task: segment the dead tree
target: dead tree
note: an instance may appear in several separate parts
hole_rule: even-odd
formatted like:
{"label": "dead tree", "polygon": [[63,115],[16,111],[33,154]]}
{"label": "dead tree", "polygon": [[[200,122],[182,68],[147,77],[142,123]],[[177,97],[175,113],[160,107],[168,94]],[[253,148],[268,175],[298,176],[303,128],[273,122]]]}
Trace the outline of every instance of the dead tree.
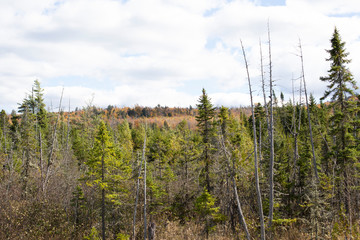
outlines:
{"label": "dead tree", "polygon": [[274,129],[273,108],[273,90],[272,69],[271,48],[270,28],[268,22],[268,33],[269,55],[269,70],[270,92],[270,117],[269,121],[270,125],[270,130],[269,134],[270,140],[270,157],[269,178],[269,183],[270,187],[269,194],[269,211],[268,222],[268,226],[270,229],[272,224],[273,218],[274,196]]}
{"label": "dead tree", "polygon": [[60,116],[61,109],[62,105],[62,101],[64,89],[62,89],[61,97],[60,98],[59,109],[53,132],[52,135],[52,143],[51,145],[46,168],[46,173],[42,188],[42,189],[45,195],[46,193],[46,187],[50,177],[51,173],[51,169],[53,153],[55,148],[56,138],[57,127]]}
{"label": "dead tree", "polygon": [[259,182],[258,164],[257,151],[257,145],[256,130],[255,117],[253,100],[252,93],[250,78],[249,72],[248,65],[244,48],[241,39],[240,41],[241,45],[247,73],[247,77],[249,88],[251,104],[252,118],[253,135],[254,153],[255,177],[256,187],[258,205],[259,209],[259,213],[261,232],[261,239],[264,240],[265,238],[265,233],[264,220],[262,204],[261,196],[261,192]]}
{"label": "dead tree", "polygon": [[260,49],[260,53],[261,69],[262,88],[262,89],[264,101],[264,104],[267,126],[269,134],[270,132],[269,113],[268,108],[268,107],[265,88],[265,81],[263,65],[263,59],[262,48],[261,41],[260,39],[259,45]]}
{"label": "dead tree", "polygon": [[303,82],[304,86],[304,91],[306,104],[308,120],[310,136],[311,144],[312,148],[312,152],[313,158],[312,157],[313,163],[313,168],[314,172],[317,182],[319,182],[319,178],[317,168],[317,164],[316,160],[314,144],[313,137],[311,121],[310,112],[308,101],[306,85],[304,69],[303,57],[301,41],[299,39],[299,46],[301,62],[302,69],[301,78]]}
{"label": "dead tree", "polygon": [[231,168],[231,156],[229,152],[228,152],[222,135],[220,135],[220,143],[224,152],[225,156],[227,160],[227,166],[228,170],[230,173],[233,184],[233,188],[234,194],[236,200],[239,216],[239,222],[243,224],[244,229],[248,240],[250,240],[251,239],[250,234],[248,230],[246,222],[242,211],[241,205],[238,194],[237,189],[237,187],[235,179],[235,174],[234,169]]}
{"label": "dead tree", "polygon": [[[305,100],[306,104],[309,129],[312,151],[313,172],[315,177],[315,181],[313,180],[312,179],[311,183],[313,190],[314,200],[316,209],[314,210],[317,211],[318,209],[319,202],[318,195],[318,185],[320,182],[318,174],[316,158],[313,137],[311,120],[309,104],[308,101],[306,84],[305,77],[304,68],[303,57],[301,41],[299,38],[299,45],[301,64],[302,69],[301,70],[301,80],[303,81],[304,87]],[[319,226],[317,216],[319,215],[315,213],[315,217],[313,221],[315,221],[315,239],[318,239]],[[350,223],[350,227],[351,225],[351,221],[349,221]]]}

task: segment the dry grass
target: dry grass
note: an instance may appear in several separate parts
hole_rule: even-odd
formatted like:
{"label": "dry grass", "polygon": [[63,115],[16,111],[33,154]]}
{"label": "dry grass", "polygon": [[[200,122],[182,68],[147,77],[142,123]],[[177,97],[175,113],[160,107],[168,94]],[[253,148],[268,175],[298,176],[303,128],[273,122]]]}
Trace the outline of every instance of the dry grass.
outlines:
{"label": "dry grass", "polygon": [[[187,223],[184,225],[182,225],[177,222],[168,222],[165,227],[161,228],[162,229],[157,229],[157,239],[162,240],[166,240],[170,239],[175,240],[183,240],[204,239],[205,235],[203,230],[203,226],[198,225],[193,223]],[[209,234],[209,238],[207,239],[214,240],[221,240],[236,239],[236,237],[231,234],[228,233],[230,232],[226,232],[219,230],[215,231],[217,232],[211,233]]]}
{"label": "dry grass", "polygon": [[[156,230],[156,239],[163,240],[191,240],[206,239],[203,230],[203,226],[193,223],[187,223],[184,225],[182,225],[178,222],[169,222],[164,226],[158,226]],[[301,227],[297,226],[297,227],[294,226],[287,230],[282,230],[277,232],[273,235],[273,239],[280,240],[305,240],[316,239],[309,233],[303,232]],[[241,240],[246,238],[243,232],[238,230],[237,233],[233,233],[231,230],[227,230],[219,226],[216,231],[212,233],[210,233],[208,239],[211,240],[226,240],[237,239]],[[322,239],[331,239],[330,234],[326,236],[318,236]],[[258,237],[254,237],[256,234],[252,231],[252,239],[259,239]],[[341,237],[340,236],[335,239],[342,240],[347,238]],[[357,234],[353,234],[353,239],[360,239],[354,235]]]}

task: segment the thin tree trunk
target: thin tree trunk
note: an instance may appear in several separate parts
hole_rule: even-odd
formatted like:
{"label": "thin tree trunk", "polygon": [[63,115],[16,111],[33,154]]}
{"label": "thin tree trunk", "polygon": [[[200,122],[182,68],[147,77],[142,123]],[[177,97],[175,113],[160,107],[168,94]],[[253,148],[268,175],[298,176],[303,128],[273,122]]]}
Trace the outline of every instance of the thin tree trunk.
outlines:
{"label": "thin tree trunk", "polygon": [[265,80],[263,66],[263,59],[262,50],[261,39],[259,44],[260,48],[260,52],[261,70],[262,88],[264,102],[264,106],[266,115],[266,119],[267,125],[269,136],[270,138],[270,131],[269,114],[268,107],[266,97],[265,84]]}
{"label": "thin tree trunk", "polygon": [[56,138],[57,125],[59,120],[61,108],[63,95],[64,89],[62,89],[61,98],[60,96],[59,110],[55,124],[52,136],[52,142],[51,146],[47,163],[47,166],[45,179],[43,185],[43,192],[46,192],[46,187],[48,180],[50,176],[50,168],[52,164],[52,158],[55,146]]}
{"label": "thin tree trunk", "polygon": [[247,226],[242,210],[241,205],[238,194],[237,189],[235,178],[235,174],[234,169],[231,168],[231,164],[230,155],[227,151],[224,141],[223,137],[221,135],[220,138],[220,142],[225,154],[225,155],[227,159],[227,165],[228,169],[231,174],[231,178],[233,183],[233,188],[234,194],[236,201],[239,214],[239,222],[243,224],[244,229],[248,240],[252,239],[248,230]]}
{"label": "thin tree trunk", "polygon": [[244,59],[246,68],[248,82],[250,95],[251,104],[252,118],[253,135],[254,153],[255,176],[256,186],[257,198],[259,210],[260,223],[261,229],[261,239],[264,240],[265,238],[265,231],[264,220],[262,204],[261,196],[261,192],[259,182],[258,166],[257,151],[257,145],[256,130],[255,117],[253,100],[252,93],[250,78],[246,56],[244,48],[241,40],[240,39]]}
{"label": "thin tree trunk", "polygon": [[273,90],[272,69],[271,48],[270,28],[268,22],[268,28],[269,60],[269,64],[270,96],[270,135],[269,133],[270,141],[270,159],[269,180],[270,189],[269,194],[269,210],[268,223],[268,227],[271,228],[273,219],[274,194],[274,134],[273,113]]}
{"label": "thin tree trunk", "polygon": [[62,91],[59,105],[59,109],[57,117],[55,124],[54,129],[52,136],[52,144],[50,150],[48,162],[48,167],[53,163],[51,162],[53,154],[55,142],[56,140],[56,136],[57,126],[60,115],[61,107],[62,107],[62,103],[63,93],[64,89],[62,89]]}
{"label": "thin tree trunk", "polygon": [[314,145],[312,129],[311,121],[310,112],[308,101],[306,85],[304,69],[303,58],[302,47],[300,39],[299,41],[300,55],[302,67],[302,78],[304,85],[304,89],[306,104],[307,110],[308,120],[310,135],[311,143],[312,147],[313,163],[313,168],[317,183],[319,183],[319,178],[318,174],[316,158]]}
{"label": "thin tree trunk", "polygon": [[259,146],[258,144],[259,148],[259,158],[260,172],[261,170],[261,165],[263,160],[262,151],[262,128],[261,119],[259,119]]}
{"label": "thin tree trunk", "polygon": [[[318,174],[316,158],[313,137],[311,120],[310,111],[308,100],[307,91],[306,85],[304,68],[303,57],[301,41],[299,38],[299,44],[301,63],[302,71],[301,78],[302,82],[303,80],[304,87],[305,101],[307,110],[307,114],[309,127],[310,137],[312,149],[313,170],[315,177],[315,181],[311,181],[315,192],[315,204],[318,208],[318,186],[320,182]],[[315,214],[315,234],[315,238],[318,239],[318,224],[317,215],[319,214]]]}

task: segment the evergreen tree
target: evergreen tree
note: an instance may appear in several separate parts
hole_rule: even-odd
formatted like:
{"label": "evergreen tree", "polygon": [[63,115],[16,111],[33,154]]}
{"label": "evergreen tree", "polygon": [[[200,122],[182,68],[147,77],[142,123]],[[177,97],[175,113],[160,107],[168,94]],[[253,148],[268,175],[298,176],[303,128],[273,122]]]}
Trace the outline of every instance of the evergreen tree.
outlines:
{"label": "evergreen tree", "polygon": [[36,81],[35,79],[33,87],[35,105],[36,107],[36,112],[37,120],[39,125],[42,130],[47,130],[48,121],[46,107],[43,96],[44,94],[44,89],[41,88],[40,83],[37,79]]}
{"label": "evergreen tree", "polygon": [[[46,105],[45,106],[43,95],[43,91],[38,80],[35,80],[32,89],[31,94],[26,96],[22,103],[19,106],[18,111],[23,114],[23,119],[26,114],[27,116],[27,120],[31,119],[33,127],[34,128],[37,141],[37,145],[35,145],[36,151],[36,156],[39,160],[38,164],[40,169],[41,176],[40,176],[42,183],[45,177],[43,172],[44,170],[44,151],[46,148],[46,142],[45,140],[48,133],[48,124],[47,126],[48,120],[47,113],[45,109]],[[44,183],[42,189],[46,189]]]}
{"label": "evergreen tree", "polygon": [[345,48],[345,42],[342,41],[337,29],[335,28],[331,41],[331,49],[327,51],[331,56],[326,60],[330,62],[330,70],[328,70],[329,75],[325,77],[320,77],[321,80],[329,83],[322,99],[331,98],[330,106],[332,107],[333,113],[330,119],[330,133],[333,139],[333,145],[330,155],[335,161],[336,176],[332,176],[336,178],[338,210],[345,209],[347,216],[347,223],[343,225],[349,231],[351,227],[351,219],[352,215],[351,210],[351,180],[352,171],[357,160],[358,152],[356,149],[356,142],[354,136],[354,118],[357,111],[356,106],[354,92],[357,87],[352,75],[346,65],[351,62],[347,58],[348,54]]}
{"label": "evergreen tree", "polygon": [[110,137],[109,131],[102,120],[99,125],[95,139],[94,147],[91,149],[90,158],[86,163],[88,167],[87,178],[89,185],[97,185],[101,191],[101,207],[102,229],[102,238],[105,239],[105,221],[106,209],[105,202],[108,198],[112,203],[117,204],[121,203],[120,197],[122,193],[120,188],[125,177],[125,174],[130,174],[130,169],[122,160],[118,158],[119,154],[116,150]]}
{"label": "evergreen tree", "polygon": [[350,71],[346,66],[351,60],[347,59],[348,54],[346,51],[345,46],[345,42],[342,42],[337,28],[335,28],[331,42],[331,50],[326,50],[331,56],[326,60],[331,62],[331,67],[328,71],[329,75],[325,77],[320,77],[320,81],[329,82],[329,83],[323,97],[321,99],[323,100],[330,96],[331,96],[332,103],[331,104],[337,107],[340,106],[341,110],[347,107],[347,97],[354,95],[353,89],[357,89],[356,83]]}
{"label": "evergreen tree", "polygon": [[205,181],[205,185],[208,192],[211,192],[210,174],[211,158],[210,154],[211,150],[211,138],[214,134],[214,130],[213,121],[212,121],[215,115],[215,109],[211,103],[210,99],[206,93],[205,89],[202,89],[202,94],[199,99],[199,104],[197,104],[198,111],[198,115],[196,117],[197,125],[201,136],[203,141],[203,160],[205,165],[204,167]]}
{"label": "evergreen tree", "polygon": [[223,106],[222,106],[218,115],[219,121],[218,119],[218,123],[220,127],[221,133],[224,138],[225,142],[227,138],[228,126],[230,120],[229,119],[229,109]]}
{"label": "evergreen tree", "polygon": [[8,116],[4,110],[3,109],[0,113],[0,151],[3,150],[5,155],[7,155],[8,148],[9,144],[8,145],[9,139],[8,133],[9,123]]}

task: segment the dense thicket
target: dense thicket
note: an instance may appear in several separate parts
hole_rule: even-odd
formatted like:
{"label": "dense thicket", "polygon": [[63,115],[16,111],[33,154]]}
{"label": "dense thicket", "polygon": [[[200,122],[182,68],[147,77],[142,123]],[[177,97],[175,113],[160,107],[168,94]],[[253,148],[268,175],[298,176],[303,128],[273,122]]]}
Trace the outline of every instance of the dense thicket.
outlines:
{"label": "dense thicket", "polygon": [[[269,169],[270,147],[265,106],[257,103],[253,119],[249,109],[214,108],[208,95],[203,91],[196,108],[170,108],[158,106],[154,108],[118,108],[111,106],[105,109],[88,106],[73,112],[50,112],[46,110],[40,83],[35,81],[33,90],[20,105],[18,114],[0,111],[0,239],[97,239],[104,235],[108,239],[144,238],[144,211],[138,210],[135,217],[135,235],[131,237],[135,202],[137,198],[139,210],[147,200],[146,213],[150,232],[155,230],[157,239],[197,239],[205,237],[217,239],[244,239],[246,234],[243,226],[247,226],[250,235],[255,239],[260,239],[259,203],[255,184],[254,149],[258,150],[259,180],[264,217],[269,215]],[[274,103],[274,213],[271,229],[266,230],[275,239],[314,239],[359,238],[360,187],[359,100],[353,91],[356,86],[348,69],[344,45],[335,29],[329,61],[331,66],[328,76],[321,79],[331,83],[324,97],[334,96],[329,103],[317,103],[311,95],[309,105],[313,135],[311,142],[305,104],[295,98],[287,102],[281,97],[282,104]],[[145,173],[142,161],[143,147],[145,136],[146,185],[148,191],[136,191],[137,187],[143,190]],[[315,158],[319,179],[315,177],[313,169],[313,156]],[[258,147],[254,148],[254,133]],[[315,157],[312,151],[312,142],[314,146]]]}

